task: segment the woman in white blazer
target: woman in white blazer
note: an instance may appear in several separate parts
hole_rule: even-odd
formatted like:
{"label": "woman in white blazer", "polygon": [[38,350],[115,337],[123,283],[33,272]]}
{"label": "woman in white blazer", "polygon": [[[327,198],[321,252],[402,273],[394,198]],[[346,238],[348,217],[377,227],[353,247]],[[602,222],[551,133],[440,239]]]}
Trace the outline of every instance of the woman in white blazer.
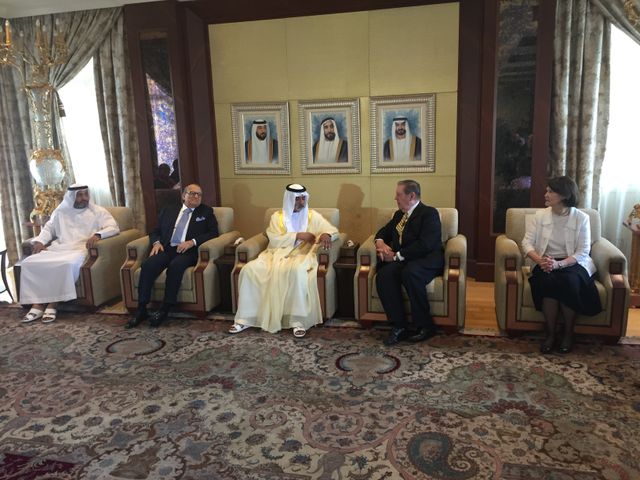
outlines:
{"label": "woman in white blazer", "polygon": [[594,278],[597,269],[589,254],[591,247],[589,216],[576,208],[578,200],[578,187],[571,178],[564,176],[550,179],[545,194],[545,208],[536,212],[533,222],[528,225],[522,244],[524,254],[536,263],[529,280],[533,299],[537,310],[542,311],[546,322],[547,336],[541,347],[541,353],[548,353],[553,349],[556,342],[556,325],[560,311],[564,320],[564,333],[558,349],[562,353],[569,353],[573,346],[573,330],[577,313],[584,315],[597,315],[602,309]]}

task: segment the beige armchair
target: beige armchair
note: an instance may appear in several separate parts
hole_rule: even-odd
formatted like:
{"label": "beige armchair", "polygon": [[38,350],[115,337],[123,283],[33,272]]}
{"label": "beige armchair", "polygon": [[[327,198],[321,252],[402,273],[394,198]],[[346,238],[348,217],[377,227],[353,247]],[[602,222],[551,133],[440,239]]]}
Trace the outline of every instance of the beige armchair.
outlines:
{"label": "beige armchair", "polygon": [[[432,316],[436,325],[444,327],[445,331],[453,332],[463,327],[465,318],[466,283],[467,244],[466,237],[458,233],[458,211],[453,208],[437,208],[442,226],[442,241],[444,249],[445,261],[443,275],[436,278],[426,286]],[[357,252],[357,269],[354,277],[355,307],[356,318],[365,325],[370,326],[373,321],[386,321],[387,318],[378,295],[375,279],[377,261],[374,234],[365,241]],[[387,208],[378,210],[375,225],[375,232],[386,224],[397,209]],[[405,292],[405,311],[410,312],[409,302]]]}
{"label": "beige armchair", "polygon": [[[133,228],[133,214],[131,209],[127,207],[105,207],[112,215],[118,224],[121,233],[116,236],[101,240],[94,247],[89,249],[88,255],[80,270],[80,275],[76,285],[77,298],[74,303],[96,307],[120,295],[120,285],[118,279],[118,271],[125,257],[125,246],[132,240],[139,237],[142,233],[138,230]],[[22,244],[23,255],[30,255],[32,246],[29,241]],[[19,285],[19,271],[16,271],[17,284]]]}
{"label": "beige armchair", "polygon": [[[496,312],[499,328],[513,334],[519,331],[543,330],[544,320],[542,313],[535,310],[528,279],[534,264],[523,256],[521,242],[525,234],[526,224],[534,215],[537,209],[531,208],[510,208],[506,215],[506,233],[497,237],[495,249],[495,296]],[[629,295],[629,285],[627,277],[627,261],[621,251],[607,240],[601,237],[601,225],[599,213],[592,209],[582,209],[590,218],[591,236],[592,246],[590,254],[597,267],[596,284],[603,309],[597,316],[577,316],[575,329],[576,333],[603,335],[614,341],[624,334],[627,322]]]}
{"label": "beige armchair", "polygon": [[[339,252],[346,238],[346,233],[339,233],[338,238],[334,240],[329,250],[318,249],[318,289],[323,319],[330,319],[336,311],[337,300],[336,275],[333,265],[339,256]],[[264,231],[252,237],[239,245],[236,250],[236,260],[232,275],[232,290],[233,312],[237,312],[238,286],[238,281],[241,270],[246,263],[256,258],[262,251],[266,249],[269,241]],[[339,229],[339,210],[335,208],[313,208],[329,222]],[[268,226],[273,213],[279,210],[278,208],[270,208],[265,212],[263,223],[265,231]]]}
{"label": "beige armchair", "polygon": [[[238,231],[233,231],[233,209],[228,207],[213,207],[218,224],[219,236],[204,243],[198,247],[198,261],[196,265],[187,269],[184,274],[178,294],[178,303],[176,308],[183,311],[196,312],[203,315],[221,303],[220,284],[220,277],[214,261],[223,255],[224,246],[235,241],[240,235]],[[120,273],[122,294],[126,307],[132,311],[137,309],[138,293],[138,285],[142,263],[148,256],[150,250],[149,237],[145,236],[127,244],[127,261],[121,266]],[[167,273],[163,272],[154,283],[151,298],[153,307],[160,303],[164,296],[164,287]]]}

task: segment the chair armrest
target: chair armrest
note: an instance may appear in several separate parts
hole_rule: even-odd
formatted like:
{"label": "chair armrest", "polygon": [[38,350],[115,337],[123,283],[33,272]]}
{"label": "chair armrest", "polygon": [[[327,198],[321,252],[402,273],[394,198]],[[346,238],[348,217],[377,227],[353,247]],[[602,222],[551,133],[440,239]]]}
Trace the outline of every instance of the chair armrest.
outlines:
{"label": "chair armrest", "polygon": [[600,238],[599,240],[593,243],[591,251],[591,256],[596,266],[599,276],[610,273],[627,275],[627,260],[623,253],[614,245],[608,240],[604,238]]}
{"label": "chair armrest", "polygon": [[[36,238],[37,237],[30,237],[21,243],[21,248],[22,256],[25,257],[29,256],[33,254],[33,245],[32,240]],[[45,246],[48,246],[52,243],[50,243]]]}
{"label": "chair armrest", "polygon": [[268,239],[264,233],[259,233],[248,239],[237,247],[235,253],[236,259],[235,263],[245,263],[257,257],[261,252],[267,248],[268,244]]}
{"label": "chair armrest", "polygon": [[613,288],[618,288],[629,289],[627,273],[627,260],[623,253],[614,245],[608,239],[602,238],[592,244],[591,257],[596,266],[598,278],[608,292]]}
{"label": "chair armrest", "polygon": [[21,247],[22,257],[26,257],[31,255],[33,252],[33,245],[30,238],[26,240],[21,243]]}
{"label": "chair armrest", "polygon": [[139,238],[142,232],[136,229],[129,229],[118,234],[118,235],[101,240],[96,243],[96,246],[89,249],[89,257],[98,257],[101,261],[108,262],[116,260],[123,260],[126,254],[124,247],[134,240]]}
{"label": "chair armrest", "polygon": [[514,316],[520,297],[522,278],[521,272],[524,260],[520,249],[516,242],[503,234],[497,237],[495,245],[494,278],[494,297],[496,313],[499,328],[504,331],[507,327],[508,319]]}
{"label": "chair armrest", "polygon": [[235,241],[241,234],[237,231],[231,231],[209,240],[198,247],[199,256],[200,260],[204,260],[210,262],[222,256],[224,251],[224,247]]}
{"label": "chair armrest", "polygon": [[463,272],[466,272],[467,255],[467,240],[465,236],[461,234],[457,234],[456,236],[451,238],[446,242],[444,251],[445,265],[444,277],[447,279],[449,274],[449,269],[457,269]]}
{"label": "chair armrest", "polygon": [[129,267],[133,270],[140,266],[143,261],[147,258],[151,248],[149,237],[148,235],[139,238],[130,242],[126,245],[127,258],[126,263],[129,263]]}
{"label": "chair armrest", "polygon": [[359,270],[362,265],[370,266],[372,270],[374,270],[377,262],[377,258],[376,249],[374,241],[375,240],[373,234],[362,243],[357,252],[357,269]]}
{"label": "chair armrest", "polygon": [[520,272],[524,261],[522,253],[517,243],[503,234],[498,236],[495,244],[494,281],[496,284],[505,282],[505,272],[508,271]]}
{"label": "chair armrest", "polygon": [[326,250],[319,247],[317,251],[318,263],[321,265],[332,265],[337,260],[340,255],[340,250],[346,240],[347,234],[345,233],[339,233],[336,239],[332,241],[330,248]]}

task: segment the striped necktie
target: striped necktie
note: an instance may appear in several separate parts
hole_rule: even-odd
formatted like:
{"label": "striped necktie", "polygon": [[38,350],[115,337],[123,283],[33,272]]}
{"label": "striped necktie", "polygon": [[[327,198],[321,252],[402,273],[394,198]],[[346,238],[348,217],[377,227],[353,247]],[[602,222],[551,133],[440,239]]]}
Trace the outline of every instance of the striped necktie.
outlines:
{"label": "striped necktie", "polygon": [[402,243],[402,237],[404,228],[409,216],[408,212],[405,212],[402,217],[401,219],[396,226],[396,229],[398,233],[400,243]]}
{"label": "striped necktie", "polygon": [[190,208],[185,208],[177,224],[176,225],[175,229],[171,238],[170,245],[175,246],[181,243],[184,231],[188,221],[189,216],[192,211]]}

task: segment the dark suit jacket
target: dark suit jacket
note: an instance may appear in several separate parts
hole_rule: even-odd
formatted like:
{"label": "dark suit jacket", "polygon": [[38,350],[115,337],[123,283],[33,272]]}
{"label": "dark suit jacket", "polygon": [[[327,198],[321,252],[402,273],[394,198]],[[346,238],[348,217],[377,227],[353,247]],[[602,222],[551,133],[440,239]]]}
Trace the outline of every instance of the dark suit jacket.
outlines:
{"label": "dark suit jacket", "polygon": [[[195,239],[198,247],[207,241],[218,236],[218,225],[212,208],[201,203],[192,213],[187,229],[185,240],[190,240]],[[178,215],[183,205],[178,206],[169,206],[163,209],[160,214],[157,227],[150,234],[150,241],[152,244],[159,240],[165,249],[170,245],[171,238]]]}
{"label": "dark suit jacket", "polygon": [[384,240],[394,251],[398,252],[407,261],[418,259],[428,259],[431,267],[438,268],[444,266],[444,255],[441,237],[441,224],[439,214],[437,210],[420,202],[415,208],[404,227],[402,245],[400,241],[396,226],[400,221],[403,215],[401,210],[396,211],[391,220],[377,232],[375,238]]}

